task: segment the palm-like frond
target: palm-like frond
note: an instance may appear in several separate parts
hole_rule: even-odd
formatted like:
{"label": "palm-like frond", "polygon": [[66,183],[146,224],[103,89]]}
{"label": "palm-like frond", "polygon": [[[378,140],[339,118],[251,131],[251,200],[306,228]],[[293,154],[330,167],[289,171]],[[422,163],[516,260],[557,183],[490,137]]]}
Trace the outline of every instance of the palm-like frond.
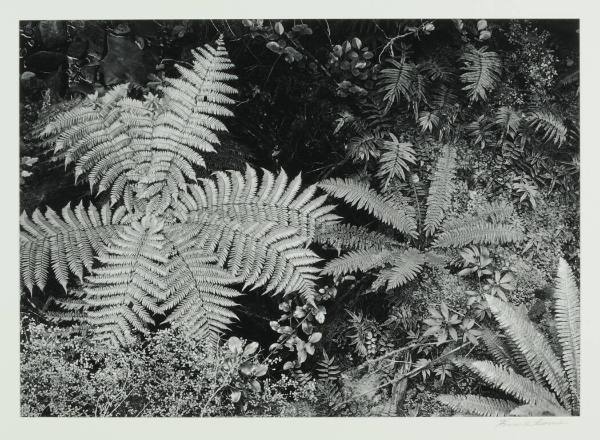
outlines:
{"label": "palm-like frond", "polygon": [[554,395],[543,386],[535,382],[520,375],[513,370],[502,366],[497,365],[489,361],[479,361],[467,359],[463,359],[459,361],[459,365],[465,368],[482,379],[490,385],[503,391],[507,394],[522,402],[535,405],[540,404],[546,404],[554,406],[560,406]]}
{"label": "palm-like frond", "polygon": [[381,145],[384,141],[383,135],[379,131],[376,130],[372,131],[365,131],[356,136],[352,137],[347,144],[347,156],[355,163],[365,162],[371,159],[377,159],[380,153],[379,150]]}
{"label": "palm-like frond", "polygon": [[401,63],[391,59],[390,62],[394,67],[383,69],[380,74],[379,79],[379,92],[383,95],[383,99],[387,104],[388,109],[397,102],[400,102],[402,98],[411,103],[415,91],[414,84],[416,80],[418,71],[416,67],[413,63],[407,62]]}
{"label": "palm-like frond", "polygon": [[448,81],[453,79],[454,75],[450,68],[446,65],[442,64],[438,61],[431,59],[418,64],[419,71],[423,73],[429,80],[434,81]]}
{"label": "palm-like frond", "polygon": [[474,121],[466,125],[465,129],[470,137],[474,139],[475,144],[479,144],[481,148],[485,148],[489,144],[492,142],[492,130],[493,124],[489,122],[485,115],[481,115]]}
{"label": "palm-like frond", "polygon": [[438,234],[433,244],[436,247],[462,247],[472,244],[487,244],[514,243],[524,240],[524,235],[521,226],[513,221],[514,209],[511,205],[504,203],[494,203],[484,207],[478,212],[474,214],[465,214],[453,219],[447,219],[442,226],[442,232]]}
{"label": "palm-like frond", "polygon": [[462,82],[466,84],[463,88],[467,93],[467,95],[471,101],[487,100],[487,94],[493,90],[500,79],[501,67],[500,57],[494,52],[487,50],[487,47],[482,47],[478,49],[471,47],[462,54],[461,61],[464,63],[462,67],[463,72],[460,77]]}
{"label": "palm-like frond", "polygon": [[402,233],[412,236],[416,235],[416,223],[414,218],[394,204],[390,202],[389,197],[385,197],[380,195],[372,189],[366,183],[362,183],[348,179],[333,178],[320,182],[318,186],[334,197],[343,199],[344,201],[357,208],[366,210],[384,223],[393,227]]}
{"label": "palm-like frond", "polygon": [[[496,297],[488,296],[487,301],[493,314],[508,337],[507,344],[502,343],[499,339],[488,331],[483,333],[483,339],[492,356],[503,365],[497,365],[489,361],[478,361],[466,358],[458,358],[453,361],[458,365],[467,369],[493,387],[498,388],[523,403],[510,409],[508,416],[566,416],[579,413],[579,313],[577,288],[568,265],[561,259],[558,270],[555,299],[556,331],[562,351],[562,365],[546,339],[529,320],[526,315]],[[439,399],[456,410],[480,414],[484,414],[479,409],[480,400],[467,396],[457,398],[453,396],[443,396]],[[494,404],[494,408],[501,409]]]}
{"label": "palm-like frond", "polygon": [[542,140],[545,142],[551,142],[560,147],[567,140],[567,128],[564,122],[556,113],[546,109],[539,109],[531,112],[527,115],[527,121],[530,127],[537,133],[542,132]]}
{"label": "palm-like frond", "polygon": [[455,93],[448,85],[442,84],[439,88],[434,91],[431,101],[430,101],[432,106],[437,109],[442,110],[453,107],[457,103],[458,99]]}
{"label": "palm-like frond", "polygon": [[511,107],[504,106],[499,108],[496,112],[494,119],[495,124],[501,131],[505,135],[510,135],[514,138],[519,131],[522,117]]}
{"label": "palm-like frond", "polygon": [[573,409],[578,407],[578,399],[580,387],[580,319],[579,296],[578,290],[571,270],[565,260],[561,258],[558,269],[554,294],[555,304],[555,310],[556,330],[562,353],[562,364],[568,377]]}
{"label": "palm-like frond", "polygon": [[390,261],[391,267],[381,271],[373,284],[373,288],[376,289],[385,285],[389,290],[399,287],[412,280],[419,274],[426,261],[426,255],[419,251],[411,248],[400,254],[395,255]]}
{"label": "palm-like frond", "polygon": [[507,335],[512,340],[519,350],[532,366],[540,371],[552,390],[557,394],[561,402],[564,404],[569,401],[569,395],[563,371],[559,360],[552,350],[548,342],[529,320],[526,319],[510,305],[494,297],[488,296],[487,301],[492,312]]}
{"label": "palm-like frond", "polygon": [[385,249],[380,251],[372,250],[363,250],[351,251],[343,255],[328,262],[325,266],[322,272],[325,275],[340,276],[356,272],[366,272],[370,270],[382,267],[392,258],[393,252]]}
{"label": "palm-like frond", "polygon": [[427,235],[432,235],[440,225],[444,217],[445,213],[449,208],[453,191],[453,185],[452,181],[455,171],[455,163],[456,151],[450,146],[445,146],[442,151],[442,155],[438,160],[434,171],[432,175],[427,202],[427,210],[424,225],[424,229]]}
{"label": "palm-like frond", "polygon": [[397,244],[396,241],[381,233],[372,231],[362,226],[357,226],[341,223],[327,223],[322,225],[316,230],[313,242],[331,246],[339,251],[344,250],[380,250],[386,247],[391,247]]}

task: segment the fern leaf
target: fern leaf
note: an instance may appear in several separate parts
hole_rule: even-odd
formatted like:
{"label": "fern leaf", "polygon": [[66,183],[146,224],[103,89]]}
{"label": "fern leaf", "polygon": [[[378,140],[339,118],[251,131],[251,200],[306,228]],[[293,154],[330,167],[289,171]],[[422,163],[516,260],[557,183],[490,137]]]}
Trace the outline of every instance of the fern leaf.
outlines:
{"label": "fern leaf", "polygon": [[323,356],[322,360],[318,361],[316,369],[317,373],[318,379],[324,381],[334,381],[338,379],[341,375],[341,371],[335,360],[335,357],[329,357],[327,353],[323,350]]}
{"label": "fern leaf", "polygon": [[482,47],[478,49],[471,47],[463,53],[461,60],[464,64],[461,68],[463,72],[460,77],[462,82],[466,84],[463,88],[467,93],[467,95],[471,101],[487,100],[487,94],[493,90],[500,79],[501,64],[499,56],[494,52],[488,51],[486,47]]}
{"label": "fern leaf", "polygon": [[507,400],[497,399],[475,395],[463,395],[459,396],[451,395],[441,395],[437,397],[441,403],[448,406],[460,414],[472,414],[481,416],[498,417],[508,416],[513,410],[519,406],[517,403]]}
{"label": "fern leaf", "polygon": [[392,141],[384,141],[383,146],[384,151],[380,158],[379,165],[379,169],[377,176],[384,181],[383,190],[385,191],[393,178],[400,177],[403,181],[405,178],[405,171],[409,170],[409,163],[415,164],[415,154],[412,143],[408,142],[400,142],[393,133],[389,133]]}
{"label": "fern leaf", "polygon": [[439,88],[434,91],[431,101],[432,106],[437,109],[441,110],[445,110],[454,106],[457,102],[458,98],[452,89],[443,83]]}
{"label": "fern leaf", "polygon": [[441,64],[437,61],[432,59],[427,60],[427,61],[420,63],[418,67],[420,72],[422,72],[429,80],[434,81],[448,81],[452,80],[454,76],[451,70],[447,65]]}
{"label": "fern leaf", "polygon": [[444,217],[445,212],[449,209],[453,190],[453,185],[452,181],[455,171],[455,160],[456,154],[455,149],[449,146],[445,146],[434,171],[429,189],[429,193],[427,201],[427,210],[424,225],[424,229],[427,235],[432,235],[440,225]]}
{"label": "fern leaf", "polygon": [[167,230],[165,234],[168,241],[170,260],[168,269],[169,273],[167,283],[169,290],[167,301],[161,303],[161,313],[167,315],[165,322],[169,322],[174,328],[181,327],[194,337],[216,339],[236,317],[232,309],[237,305],[233,299],[242,294],[229,286],[241,281],[228,271],[221,268],[217,263],[218,258],[215,254],[204,251],[199,244],[201,227],[196,229],[188,228],[188,233],[175,229]]}
{"label": "fern leaf", "polygon": [[384,140],[383,135],[377,130],[369,132],[364,132],[357,136],[352,137],[349,141],[346,147],[347,149],[347,157],[351,159],[355,163],[361,163],[369,161],[371,159],[377,159],[379,156],[379,150]]}
{"label": "fern leaf", "polygon": [[418,119],[418,123],[421,129],[421,133],[428,133],[426,132],[432,133],[434,129],[439,128],[441,122],[440,118],[436,112],[424,111],[420,111]]}
{"label": "fern leaf", "polygon": [[193,69],[177,66],[181,78],[167,79],[161,90],[164,97],[159,98],[150,94],[143,101],[127,98],[127,85],[115,87],[100,98],[93,96],[73,109],[57,116],[47,125],[43,135],[56,136],[56,150],[64,152],[66,164],[75,163],[75,177],[86,175],[91,187],[110,192],[112,204],[118,202],[128,190],[133,190],[139,198],[161,199],[150,203],[158,213],[168,208],[186,188],[186,183],[195,180],[194,166],[205,167],[205,162],[201,154],[213,152],[219,143],[217,132],[227,130],[219,118],[233,114],[225,107],[234,101],[229,97],[237,91],[226,83],[236,77],[226,72],[232,67],[222,40],[218,39],[215,49],[208,45],[194,53]]}
{"label": "fern leaf", "polygon": [[89,308],[86,313],[86,322],[93,325],[97,338],[104,340],[117,340],[122,344],[134,341],[134,331],[148,333],[147,327],[154,324],[153,314],[160,312],[159,302],[165,299],[167,290],[165,280],[167,269],[168,258],[164,251],[163,222],[153,217],[144,217],[141,222],[133,222],[112,238],[105,255],[99,257],[102,267],[94,268],[91,276],[87,278],[88,285],[84,289],[86,294],[85,302]]}
{"label": "fern leaf", "polygon": [[417,76],[417,69],[415,65],[409,62],[401,63],[391,59],[390,62],[394,67],[384,69],[380,72],[379,79],[380,84],[379,91],[383,96],[383,100],[387,103],[388,110],[394,103],[398,102],[403,98],[410,102],[412,101],[414,92],[414,86]]}
{"label": "fern leaf", "polygon": [[491,129],[493,124],[489,123],[485,115],[481,115],[474,121],[466,125],[465,129],[470,137],[474,138],[474,142],[479,145],[482,149],[492,142],[492,133]]}
{"label": "fern leaf", "polygon": [[564,259],[560,258],[554,294],[555,302],[555,315],[557,335],[562,351],[562,362],[569,381],[569,385],[572,398],[572,405],[575,409],[578,405],[580,384],[580,319],[579,296],[578,290],[571,269]]}
{"label": "fern leaf", "polygon": [[403,285],[409,281],[414,279],[420,272],[426,260],[426,255],[412,248],[399,255],[395,256],[391,263],[391,268],[383,270],[381,272],[373,284],[375,290],[384,285],[390,290]]}
{"label": "fern leaf", "polygon": [[314,242],[324,245],[328,245],[339,251],[344,250],[380,250],[386,247],[392,247],[398,243],[385,235],[377,232],[371,231],[364,227],[345,224],[343,223],[329,223],[321,226],[315,232]]}
{"label": "fern leaf", "polygon": [[512,243],[522,241],[524,237],[520,223],[514,219],[515,215],[514,206],[501,202],[484,205],[474,214],[465,214],[452,219],[447,219],[442,226],[442,232],[437,237],[433,245],[437,247],[463,247],[469,244],[489,244]]}
{"label": "fern leaf", "polygon": [[519,132],[521,123],[521,116],[513,109],[510,107],[504,106],[499,108],[496,112],[494,120],[495,125],[499,128],[505,136],[507,134],[513,137]]}
{"label": "fern leaf", "polygon": [[470,244],[481,244],[492,245],[506,243],[514,243],[522,241],[524,237],[522,232],[511,225],[500,225],[482,221],[478,223],[452,229],[447,229],[435,239],[434,246],[439,247],[464,247]]}
{"label": "fern leaf", "polygon": [[494,333],[488,329],[485,329],[481,334],[481,339],[489,353],[491,354],[495,362],[500,365],[507,367],[512,367],[513,365],[512,356],[509,347]]}
{"label": "fern leaf", "polygon": [[495,364],[489,361],[476,361],[468,359],[460,359],[459,364],[478,376],[490,385],[501,390],[522,402],[530,404],[547,404],[553,406],[559,406],[554,395],[541,385],[522,376],[516,373],[512,370]]}
{"label": "fern leaf", "polygon": [[548,342],[529,320],[519,313],[515,311],[513,307],[494,297],[488,296],[487,301],[493,314],[505,332],[515,344],[523,355],[541,374],[563,403],[567,402],[568,398],[568,385],[563,373],[560,362],[552,350]]}
{"label": "fern leaf", "polygon": [[567,127],[561,118],[555,113],[546,109],[540,109],[530,112],[527,116],[527,121],[529,125],[534,131],[534,133],[543,132],[542,140],[545,142],[551,142],[560,147],[566,140],[567,136]]}
{"label": "fern leaf", "polygon": [[282,226],[291,226],[299,229],[299,233],[311,241],[318,226],[337,220],[338,216],[331,214],[334,206],[325,204],[326,196],[314,197],[317,188],[312,186],[300,191],[302,177],[298,176],[288,184],[288,177],[283,170],[276,176],[264,169],[262,181],[258,179],[256,171],[247,165],[245,176],[238,171],[220,172],[216,173],[216,182],[212,179],[202,179],[201,185],[189,185],[189,193],[193,197],[187,200],[188,205],[181,205],[176,213],[178,217],[194,219],[204,215],[215,216],[216,222],[220,218],[242,222],[273,222]]}
{"label": "fern leaf", "polygon": [[392,255],[392,252],[388,250],[375,251],[369,250],[360,250],[358,251],[351,251],[343,255],[328,262],[322,272],[325,275],[340,276],[356,272],[366,272],[373,269],[381,267],[387,263]]}
{"label": "fern leaf", "polygon": [[44,215],[37,209],[30,218],[24,212],[21,217],[21,279],[30,292],[35,284],[39,289],[44,289],[51,268],[58,282],[66,289],[69,273],[73,273],[82,281],[85,270],[91,270],[94,255],[102,255],[115,233],[122,232],[129,218],[123,216],[123,210],[112,212],[106,205],[99,210],[91,204],[87,211],[81,202],[73,211],[68,204],[62,209],[62,218],[49,207]]}
{"label": "fern leaf", "polygon": [[400,209],[389,202],[389,197],[384,197],[378,194],[365,183],[361,183],[348,179],[342,179],[336,178],[323,181],[318,186],[334,197],[342,199],[351,205],[359,209],[363,209],[370,213],[383,222],[393,227],[400,232],[410,236],[416,236],[416,224],[415,219],[406,212]]}

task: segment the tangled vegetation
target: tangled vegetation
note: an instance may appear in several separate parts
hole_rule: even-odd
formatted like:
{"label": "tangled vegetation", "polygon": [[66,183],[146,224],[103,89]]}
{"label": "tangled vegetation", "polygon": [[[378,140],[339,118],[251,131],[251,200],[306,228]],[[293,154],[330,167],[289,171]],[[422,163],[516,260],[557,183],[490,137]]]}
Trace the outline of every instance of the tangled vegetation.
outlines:
{"label": "tangled vegetation", "polygon": [[579,415],[579,143],[578,22],[565,20],[423,20],[55,21],[21,22],[21,359],[21,409],[24,416],[426,416],[472,413],[480,415]]}

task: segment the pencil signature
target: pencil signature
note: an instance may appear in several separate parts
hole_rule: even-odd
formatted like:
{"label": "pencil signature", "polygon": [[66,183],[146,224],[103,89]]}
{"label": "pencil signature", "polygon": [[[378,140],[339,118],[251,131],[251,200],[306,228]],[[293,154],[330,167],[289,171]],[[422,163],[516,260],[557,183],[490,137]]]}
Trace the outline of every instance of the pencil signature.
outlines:
{"label": "pencil signature", "polygon": [[557,425],[563,425],[566,423],[563,421],[554,419],[542,418],[538,418],[534,419],[525,420],[521,419],[503,419],[497,422],[497,426],[518,427],[534,426]]}

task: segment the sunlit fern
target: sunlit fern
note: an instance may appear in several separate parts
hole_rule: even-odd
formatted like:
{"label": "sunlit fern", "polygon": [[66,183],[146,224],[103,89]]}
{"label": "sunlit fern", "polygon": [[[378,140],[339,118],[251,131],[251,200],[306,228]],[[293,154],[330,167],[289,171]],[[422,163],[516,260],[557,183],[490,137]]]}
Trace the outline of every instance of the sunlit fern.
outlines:
{"label": "sunlit fern", "polygon": [[[233,114],[227,107],[236,89],[224,82],[236,78],[225,71],[233,67],[220,38],[214,47],[207,45],[194,53],[193,69],[179,67],[180,79],[168,79],[159,96],[148,96],[142,101],[127,98],[127,85],[117,86],[102,97],[95,96],[64,113],[57,114],[45,129],[49,139],[54,138],[57,152],[64,155],[66,163],[75,163],[76,176],[85,175],[93,188],[111,193],[111,203],[98,208],[91,202],[87,209],[81,204],[74,209],[67,205],[59,215],[50,209],[21,215],[21,279],[27,290],[45,289],[51,272],[67,294],[54,297],[55,307],[47,313],[50,319],[87,322],[94,328],[98,339],[118,344],[127,344],[159,325],[179,326],[194,336],[215,340],[235,318],[236,298],[246,289],[257,289],[274,294],[298,294],[308,305],[313,304],[314,282],[320,270],[315,266],[320,260],[308,247],[317,229],[337,219],[325,202],[327,196],[316,197],[316,185],[302,190],[300,175],[290,181],[283,170],[276,175],[264,169],[261,179],[250,165],[244,171],[216,172],[212,178],[197,179],[196,169],[205,165],[201,153],[213,152],[219,143],[217,132],[226,130],[219,118]],[[83,288],[72,289],[72,274],[83,284]]]}
{"label": "sunlit fern", "polygon": [[[503,391],[510,399],[492,399],[474,395],[457,396],[451,395],[440,395],[440,401],[459,412],[487,416],[562,416],[579,414],[580,378],[580,356],[579,293],[571,270],[567,263],[560,259],[554,292],[556,333],[560,348],[558,352],[553,351],[551,344],[526,316],[498,298],[488,297],[487,301],[506,337],[506,342],[489,334],[482,339],[496,362],[467,359],[457,359],[455,362],[482,380],[488,385]],[[514,361],[521,358],[521,362]]]}
{"label": "sunlit fern", "polygon": [[[426,264],[435,265],[445,265],[445,258],[436,251],[443,248],[458,248],[473,244],[495,244],[519,242],[524,238],[520,224],[514,222],[515,214],[512,205],[502,203],[490,204],[476,212],[453,218],[446,218],[452,201],[455,155],[454,147],[447,145],[442,148],[432,178],[426,206],[425,221],[421,224],[414,206],[408,202],[409,198],[401,197],[394,193],[380,194],[365,183],[347,179],[329,179],[319,183],[320,187],[335,198],[341,199],[350,205],[368,212],[384,224],[391,227],[387,240],[375,243],[379,234],[364,227],[330,226],[329,233],[317,233],[317,241],[335,243],[338,248],[346,248],[348,252],[328,262],[323,269],[323,274],[337,277],[356,272],[369,273],[374,270],[377,276],[373,285],[375,289],[384,286],[388,289],[399,287],[416,278]],[[340,235],[346,232],[352,232],[356,239],[329,238],[335,228],[340,228]],[[434,237],[426,246],[415,243],[422,238]]]}

